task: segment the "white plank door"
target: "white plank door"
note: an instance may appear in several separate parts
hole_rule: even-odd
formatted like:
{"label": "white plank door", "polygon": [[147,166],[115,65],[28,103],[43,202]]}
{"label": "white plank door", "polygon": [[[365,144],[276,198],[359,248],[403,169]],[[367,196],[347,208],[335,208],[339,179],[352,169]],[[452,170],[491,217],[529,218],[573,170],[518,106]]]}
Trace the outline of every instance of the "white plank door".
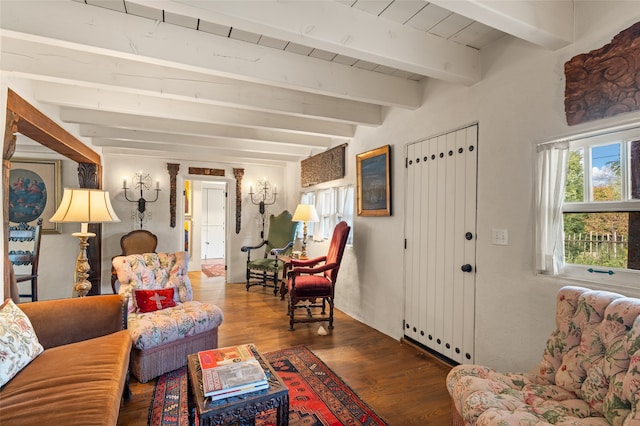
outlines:
{"label": "white plank door", "polygon": [[405,269],[404,283],[405,301],[404,333],[406,337],[458,363],[469,363],[474,361],[476,213],[478,125],[473,125],[456,131],[407,145],[406,154],[406,168]]}
{"label": "white plank door", "polygon": [[202,215],[203,219],[202,226],[202,242],[201,251],[203,259],[220,258],[224,258],[225,248],[225,207],[226,203],[225,198],[225,190],[216,188],[203,188],[203,192]]}

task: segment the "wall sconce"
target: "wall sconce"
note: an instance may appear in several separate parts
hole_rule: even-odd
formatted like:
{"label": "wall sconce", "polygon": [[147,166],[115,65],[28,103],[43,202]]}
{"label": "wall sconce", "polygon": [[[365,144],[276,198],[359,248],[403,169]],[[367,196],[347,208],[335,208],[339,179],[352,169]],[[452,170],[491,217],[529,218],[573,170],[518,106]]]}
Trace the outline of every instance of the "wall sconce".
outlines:
{"label": "wall sconce", "polygon": [[271,190],[271,184],[265,179],[263,180],[258,180],[257,193],[254,193],[252,184],[250,187],[249,193],[252,204],[259,206],[259,214],[261,215],[262,227],[260,237],[264,240],[264,232],[266,213],[265,206],[274,204],[276,202],[277,194],[277,186],[274,185],[273,190]]}
{"label": "wall sconce", "polygon": [[140,196],[138,200],[130,199],[127,195],[127,190],[128,190],[126,177],[123,180],[123,187],[125,199],[130,202],[134,202],[138,204],[137,211],[137,218],[140,223],[140,229],[143,229],[143,223],[145,218],[146,206],[147,203],[152,203],[158,200],[160,190],[159,185],[159,181],[156,181],[156,189],[155,187],[156,195],[154,200],[146,200],[143,195],[145,191],[151,190],[151,179],[148,173],[139,172],[134,175],[133,185],[131,189],[135,191],[140,190]]}

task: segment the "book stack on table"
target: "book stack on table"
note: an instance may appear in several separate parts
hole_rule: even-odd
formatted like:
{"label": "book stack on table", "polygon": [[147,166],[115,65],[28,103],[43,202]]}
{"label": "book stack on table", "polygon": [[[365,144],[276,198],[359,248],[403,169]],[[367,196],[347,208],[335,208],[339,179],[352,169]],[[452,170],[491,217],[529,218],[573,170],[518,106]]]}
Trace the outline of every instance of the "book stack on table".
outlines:
{"label": "book stack on table", "polygon": [[253,345],[248,344],[208,350],[197,352],[202,372],[203,396],[216,400],[227,398],[261,390],[268,389],[267,377],[262,367],[253,352]]}

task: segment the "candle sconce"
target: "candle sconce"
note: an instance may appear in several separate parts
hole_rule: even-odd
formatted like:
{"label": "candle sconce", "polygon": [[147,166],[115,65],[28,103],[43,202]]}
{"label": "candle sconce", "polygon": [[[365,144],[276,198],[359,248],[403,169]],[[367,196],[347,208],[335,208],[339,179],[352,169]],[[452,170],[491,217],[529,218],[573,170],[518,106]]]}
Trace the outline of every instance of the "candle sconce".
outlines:
{"label": "candle sconce", "polygon": [[272,191],[271,184],[266,179],[262,180],[259,180],[257,186],[257,191],[255,194],[251,184],[249,192],[252,204],[259,206],[259,214],[260,214],[262,223],[261,238],[264,239],[264,230],[265,226],[266,210],[265,206],[275,204],[277,197],[277,186],[274,185]]}
{"label": "candle sconce", "polygon": [[[160,190],[159,185],[159,181],[156,181],[156,186],[155,190],[156,192],[155,199],[151,200],[146,200],[144,197],[144,191],[151,191],[151,179],[148,173],[139,172],[134,175],[133,184],[131,188],[127,187],[127,179],[123,179],[123,187],[125,199],[130,202],[138,203],[136,216],[140,224],[140,229],[142,229],[146,214],[146,204],[156,202],[158,198]],[[138,200],[130,199],[127,194],[127,190],[130,189],[135,192],[139,189],[140,195]]]}

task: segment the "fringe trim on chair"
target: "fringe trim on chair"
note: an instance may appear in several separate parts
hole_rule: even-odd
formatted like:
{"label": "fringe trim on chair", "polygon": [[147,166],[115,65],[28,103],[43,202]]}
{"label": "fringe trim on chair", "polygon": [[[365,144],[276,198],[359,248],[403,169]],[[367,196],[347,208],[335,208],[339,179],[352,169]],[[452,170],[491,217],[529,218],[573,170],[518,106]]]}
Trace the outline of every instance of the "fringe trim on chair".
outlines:
{"label": "fringe trim on chair", "polygon": [[140,383],[144,383],[167,372],[172,371],[187,364],[187,355],[192,354],[207,349],[217,348],[218,340],[218,328],[192,336],[188,337],[143,351],[136,348],[132,348],[131,355],[130,370]]}
{"label": "fringe trim on chair", "polygon": [[455,405],[452,400],[451,405],[451,426],[465,426],[465,423],[461,415],[456,409]]}

